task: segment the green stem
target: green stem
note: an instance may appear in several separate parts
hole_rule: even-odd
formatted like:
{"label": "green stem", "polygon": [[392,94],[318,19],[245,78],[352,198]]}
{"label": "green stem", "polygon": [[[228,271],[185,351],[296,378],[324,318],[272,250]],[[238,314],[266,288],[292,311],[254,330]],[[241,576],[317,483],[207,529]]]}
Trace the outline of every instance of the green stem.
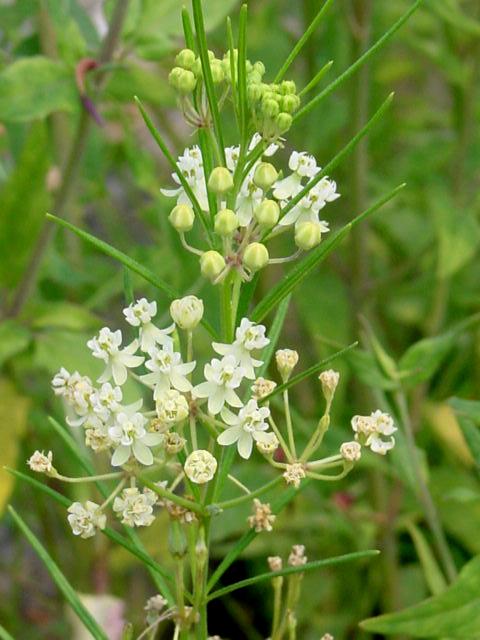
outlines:
{"label": "green stem", "polygon": [[211,506],[223,510],[235,507],[249,501],[269,491],[275,487],[283,480],[282,476],[277,476],[277,477],[261,487],[260,488],[249,493],[233,499],[222,502]]}
{"label": "green stem", "polygon": [[286,388],[283,393],[284,408],[285,414],[288,437],[289,443],[289,447],[294,459],[297,458],[295,442],[293,430],[293,426],[291,417],[289,401],[288,391]]}

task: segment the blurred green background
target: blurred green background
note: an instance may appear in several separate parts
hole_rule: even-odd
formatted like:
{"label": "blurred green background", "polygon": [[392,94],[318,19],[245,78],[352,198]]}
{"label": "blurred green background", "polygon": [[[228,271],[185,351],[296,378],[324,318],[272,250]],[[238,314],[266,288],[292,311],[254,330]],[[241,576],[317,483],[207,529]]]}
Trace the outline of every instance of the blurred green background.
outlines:
{"label": "blurred green background", "polygon": [[[377,128],[334,173],[342,198],[327,208],[332,229],[338,228],[395,185],[408,183],[401,195],[363,226],[301,286],[293,298],[280,346],[297,348],[305,368],[340,347],[360,338],[357,352],[335,363],[342,375],[327,445],[333,448],[348,438],[350,416],[375,409],[393,385],[374,355],[377,340],[407,374],[410,411],[427,478],[458,567],[480,552],[480,476],[449,398],[478,398],[480,375],[480,334],[473,318],[467,329],[457,324],[479,311],[480,281],[479,116],[480,6],[477,0],[428,0],[375,58],[289,132],[284,157],[293,149],[312,152],[323,167],[393,90],[394,104]],[[63,417],[50,389],[50,379],[61,366],[94,376],[98,373],[85,342],[102,325],[118,326],[124,304],[124,273],[122,267],[67,231],[44,225],[45,211],[60,215],[127,253],[182,291],[191,291],[215,304],[215,290],[199,278],[197,261],[184,253],[166,217],[172,204],[158,190],[170,184],[170,173],[132,101],[139,95],[177,154],[196,140],[180,115],[166,79],[176,51],[183,46],[178,0],[131,0],[123,30],[107,63],[80,76],[78,62],[97,57],[114,3],[79,0],[0,1],[0,409],[0,463],[23,470],[32,449],[52,449],[66,472],[77,473],[76,463],[52,432],[46,416]],[[311,559],[372,547],[384,551],[378,559],[307,575],[302,598],[299,638],[316,640],[329,630],[337,639],[373,637],[356,626],[361,619],[418,602],[434,591],[426,549],[432,546],[402,443],[388,460],[367,457],[340,486],[311,485],[279,520],[274,534],[260,536],[227,577],[240,579],[265,570],[265,558],[274,552],[284,555],[292,543],[304,543]],[[126,616],[138,624],[153,587],[144,569],[131,557],[102,538],[87,542],[71,537],[63,510],[27,485],[16,484],[0,469],[0,515],[11,500],[81,593],[113,595],[125,601]],[[41,564],[7,517],[0,519],[0,620],[16,638],[45,639],[78,638],[60,596]],[[337,0],[289,73],[301,88],[329,59],[334,61],[328,81],[343,71],[411,5],[410,0]],[[270,80],[321,5],[318,0],[257,0],[249,2],[248,57],[264,61]],[[264,585],[228,597],[211,607],[212,631],[232,640],[266,638],[272,595]],[[225,17],[230,13],[236,25],[238,3],[232,0],[204,1],[211,48],[220,55],[226,50]],[[319,414],[321,399],[317,380],[294,389],[306,434]],[[215,530],[214,563],[245,528],[246,512],[239,509],[221,530]],[[141,534],[148,549],[162,562],[166,557],[165,518]],[[169,302],[138,277],[132,278],[135,295],[156,299],[163,313]],[[256,299],[283,273],[277,266],[262,276]],[[239,478],[259,472],[257,459],[237,468]],[[71,500],[85,498],[82,488],[60,488]],[[81,104],[79,88],[88,96],[90,113]],[[61,172],[75,144],[75,162]],[[227,144],[236,144],[233,127],[227,134]]]}

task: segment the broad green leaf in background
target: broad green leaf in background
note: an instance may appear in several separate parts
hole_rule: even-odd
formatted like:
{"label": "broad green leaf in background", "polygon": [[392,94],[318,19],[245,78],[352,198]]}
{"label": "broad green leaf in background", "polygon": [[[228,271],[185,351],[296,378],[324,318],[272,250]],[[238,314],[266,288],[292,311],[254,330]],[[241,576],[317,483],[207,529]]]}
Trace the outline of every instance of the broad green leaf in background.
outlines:
{"label": "broad green leaf in background", "polygon": [[22,518],[16,512],[11,506],[9,510],[15,523],[22,532],[38,555],[44,564],[50,575],[71,607],[83,624],[91,633],[95,640],[108,640],[108,637],[82,603],[78,595],[41,543]]}
{"label": "broad green leaf in background", "polygon": [[480,636],[480,557],[476,557],[464,567],[455,583],[442,593],[397,613],[388,614],[363,621],[360,626],[367,631],[387,635],[405,635],[412,638],[433,638],[446,637],[464,640],[477,640]]}
{"label": "broad green leaf in background", "polygon": [[468,400],[461,398],[453,397],[449,401],[450,406],[456,411],[457,415],[465,417],[480,425],[480,401],[476,400]]}
{"label": "broad green leaf in background", "polygon": [[18,60],[4,69],[0,74],[0,121],[21,122],[42,118],[55,111],[66,111],[73,112],[79,104],[78,96],[73,69],[60,62],[54,61],[42,56],[33,56]]}
{"label": "broad green leaf in background", "polygon": [[25,350],[30,343],[31,337],[29,330],[25,327],[13,320],[7,320],[0,323],[0,367],[11,357]]}
{"label": "broad green leaf in background", "polygon": [[[31,249],[43,221],[43,215],[50,199],[46,191],[46,177],[49,165],[47,130],[44,123],[35,123],[29,131],[17,164],[15,168],[8,178],[0,194],[1,205],[0,210],[0,283],[9,288],[15,285],[29,257]],[[0,105],[2,100],[1,79],[0,81]]]}
{"label": "broad green leaf in background", "polygon": [[355,374],[363,383],[374,388],[386,390],[393,390],[398,386],[397,383],[383,373],[378,365],[377,361],[372,353],[361,349],[349,352],[347,359]]}
{"label": "broad green leaf in background", "polygon": [[4,466],[8,466],[15,467],[20,447],[20,441],[26,429],[29,405],[29,400],[25,397],[19,394],[12,383],[5,379],[0,379],[0,434],[2,438],[2,444],[0,452],[0,515],[1,515],[12,491],[14,482],[12,476],[3,469]]}

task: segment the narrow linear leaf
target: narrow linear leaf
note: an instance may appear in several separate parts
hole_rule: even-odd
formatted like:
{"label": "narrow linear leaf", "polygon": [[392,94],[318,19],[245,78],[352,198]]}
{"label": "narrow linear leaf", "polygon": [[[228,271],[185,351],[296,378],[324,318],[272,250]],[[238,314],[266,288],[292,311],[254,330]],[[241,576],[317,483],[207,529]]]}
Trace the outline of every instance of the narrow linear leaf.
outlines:
{"label": "narrow linear leaf", "polygon": [[357,224],[367,217],[371,215],[396,196],[405,185],[400,185],[387,194],[341,229],[332,235],[304,258],[296,266],[290,270],[282,280],[272,288],[255,308],[251,315],[251,319],[258,323],[288,295],[292,292],[299,283],[332,252]]}
{"label": "narrow linear leaf", "polygon": [[294,117],[294,121],[307,114],[318,104],[335,90],[362,66],[390,40],[393,36],[419,7],[424,0],[417,0],[413,4],[381,38],[367,51],[346,70],[331,83],[319,94],[315,97],[297,112]]}
{"label": "narrow linear leaf", "polygon": [[195,52],[196,51],[195,40],[190,15],[186,7],[182,7],[182,23],[185,41],[186,47],[189,48]]}
{"label": "narrow linear leaf", "polygon": [[238,51],[237,74],[240,123],[241,140],[243,145],[246,143],[247,131],[247,96],[246,73],[247,39],[247,5],[243,4],[240,10],[239,23]]}
{"label": "narrow linear leaf", "polygon": [[320,9],[310,24],[287,57],[284,63],[278,72],[274,80],[274,84],[280,82],[283,78],[286,72],[290,66],[320,23],[330,5],[332,4],[333,0],[327,0]]}
{"label": "narrow linear leaf", "polygon": [[261,402],[267,401],[276,395],[295,385],[325,368],[329,364],[336,359],[348,353],[358,345],[358,342],[355,342],[338,351],[293,377],[286,382],[276,387],[269,395],[262,398]]}
{"label": "narrow linear leaf", "polygon": [[415,549],[420,561],[426,582],[432,594],[436,595],[445,591],[447,587],[447,583],[445,578],[425,537],[419,528],[413,523],[407,523],[407,529],[415,546]]}
{"label": "narrow linear leaf", "polygon": [[480,424],[480,401],[468,400],[461,398],[454,397],[449,400],[448,403],[454,410],[457,414],[468,418],[477,424]]}
{"label": "narrow linear leaf", "polygon": [[[103,253],[120,262],[131,271],[138,274],[145,280],[166,294],[171,300],[181,295],[167,283],[154,274],[153,272],[119,250],[65,220],[51,214],[46,214],[46,217],[56,223],[70,230],[87,242],[94,246]],[[213,337],[217,336],[216,332],[212,326],[206,321],[202,319],[202,324],[205,328]]]}
{"label": "narrow linear leaf", "polygon": [[0,639],[3,640],[15,640],[7,631],[1,624],[0,626]]}
{"label": "narrow linear leaf", "polygon": [[334,157],[329,163],[311,179],[281,211],[280,219],[284,217],[290,211],[308,194],[315,185],[319,183],[321,179],[330,174],[331,170],[340,164],[346,156],[350,154],[357,145],[369,132],[383,116],[386,111],[389,107],[395,94],[391,93],[381,105],[370,119],[340,151]]}
{"label": "narrow linear leaf", "polygon": [[333,65],[333,60],[330,60],[318,71],[312,79],[299,93],[299,97],[301,97],[312,90],[329,71]]}
{"label": "narrow linear leaf", "polygon": [[193,15],[202,70],[202,75],[215,131],[219,145],[219,150],[223,165],[226,166],[225,147],[217,98],[214,85],[208,52],[208,48],[201,0],[192,0]]}
{"label": "narrow linear leaf", "polygon": [[238,582],[220,589],[212,593],[208,597],[208,601],[218,598],[234,591],[266,580],[270,580],[279,576],[283,576],[310,571],[330,566],[332,566],[379,555],[380,551],[376,550],[367,550],[343,555],[317,561],[309,562],[301,566],[287,567],[279,571],[264,573]]}
{"label": "narrow linear leaf", "polygon": [[289,295],[280,303],[269,331],[268,335],[270,342],[264,349],[262,353],[262,357],[263,363],[258,371],[258,377],[263,377],[267,370],[276,348],[285,320],[288,310],[291,296]]}
{"label": "narrow linear leaf", "polygon": [[15,523],[22,532],[44,564],[50,575],[75,613],[83,624],[90,632],[96,640],[108,640],[108,636],[101,628],[89,612],[83,605],[76,592],[38,539],[28,526],[15,510],[10,506],[9,511]]}
{"label": "narrow linear leaf", "polygon": [[469,419],[460,415],[458,417],[458,422],[473,458],[478,469],[480,469],[480,429]]}

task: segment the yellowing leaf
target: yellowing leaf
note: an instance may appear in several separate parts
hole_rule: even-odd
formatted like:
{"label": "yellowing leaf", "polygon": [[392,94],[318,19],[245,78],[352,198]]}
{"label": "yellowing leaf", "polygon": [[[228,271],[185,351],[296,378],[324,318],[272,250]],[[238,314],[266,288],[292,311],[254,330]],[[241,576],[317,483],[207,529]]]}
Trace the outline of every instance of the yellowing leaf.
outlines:
{"label": "yellowing leaf", "polygon": [[17,392],[13,384],[6,379],[0,379],[0,433],[4,436],[2,439],[2,446],[0,452],[0,516],[12,491],[14,483],[14,478],[2,468],[5,466],[15,467],[19,449],[19,442],[26,428],[29,404],[29,400]]}
{"label": "yellowing leaf", "polygon": [[459,425],[458,421],[452,408],[448,404],[428,402],[424,406],[424,416],[435,434],[449,452],[453,453],[464,465],[470,466],[474,466],[474,461]]}

